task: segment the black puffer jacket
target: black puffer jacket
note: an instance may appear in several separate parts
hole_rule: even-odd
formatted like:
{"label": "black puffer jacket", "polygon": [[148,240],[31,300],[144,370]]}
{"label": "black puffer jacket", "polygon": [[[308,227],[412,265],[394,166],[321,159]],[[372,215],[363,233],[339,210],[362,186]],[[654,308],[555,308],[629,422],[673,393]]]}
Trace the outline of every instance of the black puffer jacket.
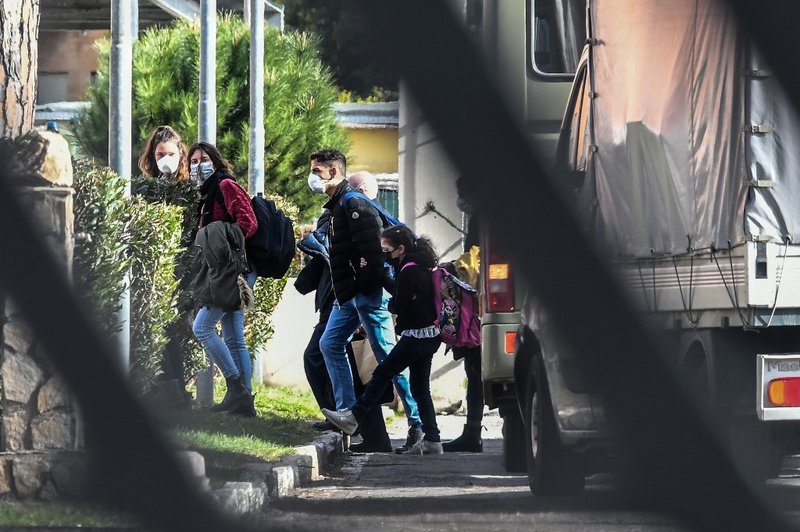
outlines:
{"label": "black puffer jacket", "polygon": [[413,254],[408,254],[404,258],[396,273],[393,285],[393,296],[388,305],[388,309],[391,313],[396,314],[396,325],[395,330],[397,334],[410,329],[421,329],[434,325],[437,317],[434,296],[434,290],[432,274],[431,270],[423,265],[425,260]]}
{"label": "black puffer jacket", "polygon": [[[384,263],[380,241],[383,224],[378,211],[365,199],[358,197],[349,198],[343,205],[343,195],[354,190],[343,180],[325,206],[331,213],[331,221],[329,233],[329,249],[332,279],[336,298],[340,304],[350,300],[358,293],[365,294],[372,294],[381,289]],[[367,264],[364,268],[360,267],[360,258],[365,258]]]}

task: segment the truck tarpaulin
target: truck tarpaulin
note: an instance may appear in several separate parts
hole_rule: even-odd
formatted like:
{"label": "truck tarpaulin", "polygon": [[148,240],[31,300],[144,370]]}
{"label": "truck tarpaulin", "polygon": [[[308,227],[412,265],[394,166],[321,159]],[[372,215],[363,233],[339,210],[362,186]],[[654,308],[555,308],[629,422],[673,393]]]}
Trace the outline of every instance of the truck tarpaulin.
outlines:
{"label": "truck tarpaulin", "polygon": [[679,254],[691,249],[716,248],[721,250],[758,234],[783,241],[787,235],[797,242],[800,226],[800,184],[800,170],[795,152],[800,144],[800,129],[788,102],[776,82],[748,48],[748,41],[725,5],[711,0],[672,0],[666,17],[663,3],[657,0],[595,0],[591,11],[593,32],[598,44],[592,48],[592,75],[597,96],[593,101],[593,141],[597,147],[594,162],[598,206],[596,230],[617,254],[642,257],[655,253]]}

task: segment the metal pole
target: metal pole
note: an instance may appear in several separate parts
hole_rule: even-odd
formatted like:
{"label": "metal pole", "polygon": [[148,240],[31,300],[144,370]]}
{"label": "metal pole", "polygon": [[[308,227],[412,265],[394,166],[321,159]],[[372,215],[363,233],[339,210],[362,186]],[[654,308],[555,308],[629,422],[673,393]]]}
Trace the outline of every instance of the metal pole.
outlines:
{"label": "metal pole", "polygon": [[264,152],[265,146],[264,107],[264,0],[250,0],[250,110],[249,119],[250,123],[248,188],[251,196],[263,195],[264,187]]}
{"label": "metal pole", "polygon": [[138,0],[134,0],[131,4],[131,25],[132,39],[133,43],[138,42],[139,20],[139,9]]}
{"label": "metal pole", "polygon": [[201,7],[200,75],[199,86],[200,97],[199,102],[199,140],[214,144],[216,143],[216,37],[216,0],[201,0]]}
{"label": "metal pole", "polygon": [[[109,167],[126,181],[125,197],[130,197],[131,190],[130,183],[131,176],[132,144],[131,130],[132,118],[132,31],[133,27],[132,0],[111,0],[111,42],[109,72]],[[130,312],[129,289],[126,289],[120,299],[121,308],[118,315],[122,326],[118,338],[120,362],[126,372],[130,361]],[[129,287],[129,274],[125,275],[125,284]]]}
{"label": "metal pole", "polygon": [[[199,117],[198,140],[216,144],[216,23],[216,0],[202,0],[200,12],[201,34],[200,46]],[[208,358],[208,368],[199,372],[196,378],[196,400],[201,405],[208,405],[213,403],[213,381],[214,369],[213,362]]]}

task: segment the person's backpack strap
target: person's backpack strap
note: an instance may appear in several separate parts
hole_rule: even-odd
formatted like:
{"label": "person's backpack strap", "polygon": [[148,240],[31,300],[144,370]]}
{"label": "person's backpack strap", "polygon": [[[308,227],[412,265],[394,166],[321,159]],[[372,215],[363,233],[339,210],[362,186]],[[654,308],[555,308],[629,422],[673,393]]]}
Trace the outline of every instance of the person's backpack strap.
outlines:
{"label": "person's backpack strap", "polygon": [[409,261],[402,266],[400,271],[402,271],[411,266],[417,266],[417,263],[413,262],[414,261]]}
{"label": "person's backpack strap", "polygon": [[363,199],[370,203],[388,223],[389,226],[398,225],[406,225],[395,218],[391,216],[388,212],[375,202],[362,193],[356,191],[346,192],[342,198],[341,203],[343,205],[350,199],[354,197],[358,197]]}

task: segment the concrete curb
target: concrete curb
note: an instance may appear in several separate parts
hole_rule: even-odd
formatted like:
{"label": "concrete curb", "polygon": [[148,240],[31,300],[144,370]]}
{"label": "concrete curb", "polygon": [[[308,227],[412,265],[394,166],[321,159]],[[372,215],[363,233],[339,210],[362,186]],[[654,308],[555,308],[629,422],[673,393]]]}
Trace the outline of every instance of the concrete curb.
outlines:
{"label": "concrete curb", "polygon": [[320,475],[328,470],[333,461],[343,451],[342,434],[333,432],[326,432],[318,437],[310,444],[295,448],[295,454],[285,457],[279,462],[245,464],[238,482],[226,482],[223,488],[211,491],[211,495],[224,510],[237,514],[242,514],[260,511],[270,500],[288,496],[297,488],[320,479]]}

